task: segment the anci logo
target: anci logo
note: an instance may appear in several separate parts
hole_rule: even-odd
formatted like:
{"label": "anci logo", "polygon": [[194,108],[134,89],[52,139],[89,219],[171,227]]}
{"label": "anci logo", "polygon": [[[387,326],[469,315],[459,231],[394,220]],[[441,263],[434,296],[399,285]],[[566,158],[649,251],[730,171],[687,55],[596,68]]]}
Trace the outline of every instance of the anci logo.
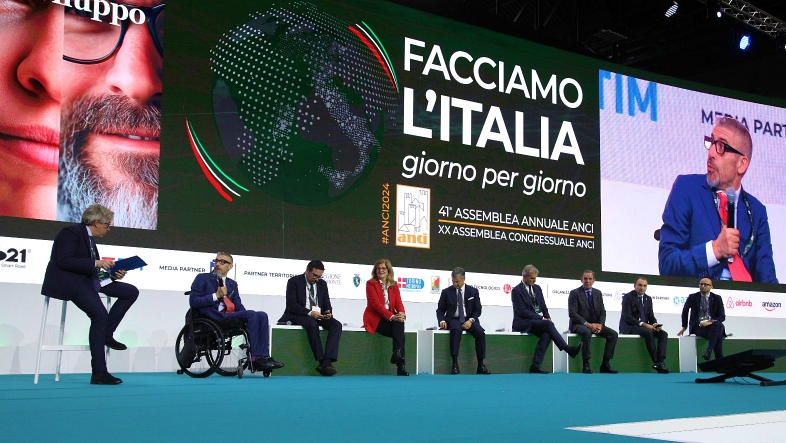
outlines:
{"label": "anci logo", "polygon": [[432,276],[431,279],[431,293],[434,294],[439,294],[441,290],[440,285],[440,277],[438,276]]}
{"label": "anci logo", "polygon": [[512,289],[511,285],[506,283],[506,284],[503,285],[503,290],[506,295],[509,295]]}
{"label": "anci logo", "polygon": [[772,302],[764,301],[766,302],[762,302],[762,307],[767,311],[773,311],[776,309],[781,307],[781,303],[779,302]]}
{"label": "anci logo", "polygon": [[424,280],[419,278],[414,278],[398,277],[398,284],[399,290],[408,291],[418,291],[422,290],[425,286]]}
{"label": "anci logo", "polygon": [[361,282],[360,275],[358,274],[354,274],[352,281],[355,287],[359,287],[359,286]]}

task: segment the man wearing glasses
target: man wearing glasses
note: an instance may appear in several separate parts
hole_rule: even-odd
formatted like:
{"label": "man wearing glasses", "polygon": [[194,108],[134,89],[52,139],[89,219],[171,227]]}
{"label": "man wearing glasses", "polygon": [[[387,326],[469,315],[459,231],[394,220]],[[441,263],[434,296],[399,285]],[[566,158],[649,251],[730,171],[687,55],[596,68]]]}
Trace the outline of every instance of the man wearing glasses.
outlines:
{"label": "man wearing glasses", "polygon": [[[681,337],[689,325],[689,334],[694,334],[708,340],[708,346],[703,356],[703,360],[709,360],[714,350],[716,359],[723,357],[722,340],[725,336],[725,329],[723,323],[725,319],[725,310],[722,298],[711,291],[713,287],[712,282],[709,278],[701,278],[700,283],[700,291],[689,296],[685,303],[682,313],[682,329],[676,334]],[[690,321],[687,320],[690,311]]]}
{"label": "man wearing glasses", "polygon": [[79,208],[96,201],[117,209],[115,219],[118,226],[155,229],[157,224],[163,48],[164,2],[160,0],[132,0],[124,6],[135,13],[114,25],[110,16],[101,17],[101,21],[92,20],[92,12],[65,6],[63,32],[61,151],[58,178],[58,198],[57,220],[77,220]]}
{"label": "man wearing glasses", "polygon": [[[114,266],[114,261],[101,259],[94,239],[103,237],[108,233],[113,222],[113,212],[104,206],[96,204],[86,208],[81,217],[81,223],[63,228],[54,241],[42,288],[42,294],[65,301],[70,300],[90,318],[89,341],[92,371],[91,384],[104,384],[111,385],[123,383],[121,379],[113,376],[107,371],[104,346],[117,350],[126,350],[127,346],[113,339],[113,334],[126,313],[136,300],[139,292],[135,286],[117,281],[124,277],[126,272],[121,270],[111,275],[106,272]],[[100,298],[99,292],[116,299],[108,313]]]}
{"label": "man wearing glasses", "polygon": [[271,370],[281,368],[283,364],[274,360],[270,355],[269,321],[266,313],[262,311],[245,310],[239,294],[237,282],[227,276],[233,265],[233,258],[229,253],[219,252],[215,258],[213,272],[198,274],[191,286],[190,295],[190,307],[198,310],[200,314],[218,322],[235,318],[240,320],[245,324],[248,335],[254,369],[260,371]]}
{"label": "man wearing glasses", "polygon": [[[334,376],[338,370],[331,364],[337,360],[339,343],[342,332],[342,324],[333,317],[332,309],[327,284],[322,278],[324,271],[324,264],[318,260],[313,260],[308,263],[305,274],[294,276],[288,280],[286,290],[286,304],[285,311],[278,323],[289,323],[302,326],[306,332],[313,355],[318,364],[315,371],[324,376]],[[323,349],[319,331],[320,327],[328,331],[326,343]]]}
{"label": "man wearing glasses", "polygon": [[719,117],[710,136],[704,138],[707,151],[706,176],[697,174],[678,176],[673,186],[662,216],[663,224],[660,231],[659,258],[660,275],[706,277],[729,280],[777,283],[766,208],[760,201],[742,189],[741,181],[748,169],[752,153],[752,140],[746,127],[736,119]]}

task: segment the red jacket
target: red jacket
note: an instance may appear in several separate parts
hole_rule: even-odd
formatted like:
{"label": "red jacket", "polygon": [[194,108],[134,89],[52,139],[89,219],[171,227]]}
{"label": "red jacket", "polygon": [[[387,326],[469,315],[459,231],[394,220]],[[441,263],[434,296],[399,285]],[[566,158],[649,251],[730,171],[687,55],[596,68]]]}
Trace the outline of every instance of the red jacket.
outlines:
{"label": "red jacket", "polygon": [[368,280],[366,286],[367,306],[363,315],[363,327],[369,332],[374,334],[381,319],[389,321],[392,316],[399,312],[405,312],[398,287],[394,286],[388,288],[388,293],[390,310],[385,308],[384,295],[380,282],[376,280]]}

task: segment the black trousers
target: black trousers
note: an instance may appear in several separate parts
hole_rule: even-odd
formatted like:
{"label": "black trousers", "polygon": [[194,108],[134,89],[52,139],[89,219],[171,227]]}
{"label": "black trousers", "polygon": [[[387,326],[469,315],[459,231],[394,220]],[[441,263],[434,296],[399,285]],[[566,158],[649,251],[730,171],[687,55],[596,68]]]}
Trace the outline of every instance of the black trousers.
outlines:
{"label": "black trousers", "polygon": [[139,292],[135,286],[117,281],[111,283],[101,288],[100,292],[116,299],[108,312],[98,293],[93,286],[93,281],[89,278],[84,281],[71,301],[90,318],[91,322],[89,333],[89,343],[91,354],[91,365],[93,373],[107,371],[105,352],[105,337],[112,336],[126,313],[137,299]]}
{"label": "black trousers", "polygon": [[377,327],[376,332],[384,336],[392,338],[392,351],[395,358],[405,359],[405,339],[404,328],[405,322],[388,321],[384,319],[381,319]]}
{"label": "black trousers", "polygon": [[[335,362],[338,358],[339,343],[342,332],[342,324],[334,318],[320,320],[316,320],[309,315],[296,315],[292,321],[293,324],[302,326],[306,332],[309,343],[313,354],[316,361],[321,362],[326,359]],[[319,326],[326,330],[328,334],[324,349],[320,338]]]}
{"label": "black trousers", "polygon": [[723,323],[715,320],[710,326],[702,327],[697,325],[694,332],[698,336],[708,339],[709,343],[707,349],[714,351],[716,359],[723,357],[722,342],[725,330]]}
{"label": "black trousers", "polygon": [[[630,328],[632,334],[637,334],[644,338],[646,347],[653,363],[663,363],[666,357],[668,333],[662,330],[656,331],[644,327],[639,326]],[[657,338],[657,351],[656,348],[655,341]]]}
{"label": "black trousers", "polygon": [[[452,357],[458,356],[463,329],[461,324],[458,319],[458,318],[449,318],[447,322],[450,333],[450,352]],[[476,356],[479,361],[485,358],[486,349],[485,336],[485,331],[480,325],[478,321],[477,321],[466,331],[474,337],[475,343]]]}
{"label": "black trousers", "polygon": [[555,345],[559,350],[563,350],[567,348],[567,344],[557,330],[552,321],[546,320],[530,320],[530,328],[529,333],[539,337],[535,350],[533,358],[533,363],[542,364],[544,357],[549,345],[553,341]]}
{"label": "black trousers", "polygon": [[[597,335],[606,339],[603,358],[609,360],[613,358],[617,340],[619,334],[614,330],[604,325],[601,331]],[[583,344],[582,352],[584,361],[591,359],[590,340],[592,334],[591,330],[587,327],[583,325],[574,325],[572,327],[572,332],[580,336]]]}

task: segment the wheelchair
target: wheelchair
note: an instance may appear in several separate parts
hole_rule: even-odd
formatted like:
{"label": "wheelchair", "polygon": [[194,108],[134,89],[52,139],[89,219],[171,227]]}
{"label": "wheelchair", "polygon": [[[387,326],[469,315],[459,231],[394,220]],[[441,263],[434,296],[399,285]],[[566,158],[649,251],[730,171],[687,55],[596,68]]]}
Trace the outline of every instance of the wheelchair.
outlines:
{"label": "wheelchair", "polygon": [[[224,376],[236,376],[241,380],[245,370],[249,369],[252,373],[257,372],[251,360],[249,340],[244,323],[238,319],[230,319],[218,322],[199,315],[196,310],[190,309],[187,315],[188,320],[178,335],[175,346],[175,355],[180,367],[176,374],[186,374],[195,378],[202,378],[207,377],[214,373]],[[263,370],[263,377],[271,376],[272,370]]]}

